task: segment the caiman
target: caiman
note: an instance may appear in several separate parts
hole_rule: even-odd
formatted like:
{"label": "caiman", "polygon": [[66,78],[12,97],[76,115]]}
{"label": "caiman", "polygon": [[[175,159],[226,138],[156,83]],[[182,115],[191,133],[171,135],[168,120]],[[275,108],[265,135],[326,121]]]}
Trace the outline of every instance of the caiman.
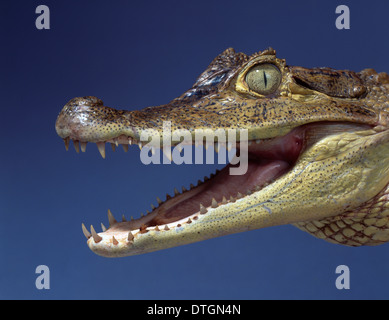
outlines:
{"label": "caiman", "polygon": [[[133,143],[142,147],[141,132],[153,129],[159,136],[162,145],[164,121],[170,121],[172,130],[185,130],[194,133],[196,129],[213,130],[247,130],[248,159],[247,172],[242,175],[231,175],[228,170],[231,164],[188,189],[176,190],[174,196],[167,195],[165,202],[158,199],[159,205],[146,215],[118,222],[108,209],[109,228],[102,225],[103,232],[97,233],[92,225],[89,231],[82,223],[82,229],[91,250],[100,255],[108,257],[119,257],[145,253],[244,231],[273,226],[291,224],[321,239],[334,243],[349,246],[378,245],[389,241],[389,75],[368,69],[357,72],[321,67],[312,69],[287,65],[285,59],[279,59],[272,48],[250,55],[235,52],[231,47],[216,57],[189,90],[167,104],[134,111],[117,110],[103,105],[100,99],[90,96],[70,100],[61,111],[56,122],[56,131],[65,142],[66,150],[71,139],[77,151],[84,151],[88,142],[96,143],[101,155],[105,158],[105,144],[122,145],[125,150]],[[236,144],[238,154],[241,143]]]}

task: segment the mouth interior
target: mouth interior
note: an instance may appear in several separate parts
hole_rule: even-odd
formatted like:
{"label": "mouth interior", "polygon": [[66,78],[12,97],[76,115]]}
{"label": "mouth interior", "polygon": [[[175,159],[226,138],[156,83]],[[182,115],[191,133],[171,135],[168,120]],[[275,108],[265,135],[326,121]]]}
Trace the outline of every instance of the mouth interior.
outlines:
{"label": "mouth interior", "polygon": [[[299,156],[304,148],[304,138],[306,130],[303,126],[293,130],[288,134],[282,137],[262,140],[250,141],[248,148],[248,163],[246,173],[241,175],[230,175],[230,169],[233,165],[229,164],[215,175],[195,188],[178,195],[162,204],[154,210],[153,218],[145,223],[145,227],[168,224],[185,218],[199,212],[200,204],[205,208],[214,206],[231,201],[244,195],[250,194],[263,188],[287,172],[293,167]],[[238,145],[237,153],[241,150]]]}

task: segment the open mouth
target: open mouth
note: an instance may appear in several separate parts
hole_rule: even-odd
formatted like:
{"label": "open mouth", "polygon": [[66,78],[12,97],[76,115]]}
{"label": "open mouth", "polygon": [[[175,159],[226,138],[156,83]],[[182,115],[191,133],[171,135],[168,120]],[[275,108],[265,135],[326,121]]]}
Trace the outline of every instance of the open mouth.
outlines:
{"label": "open mouth", "polygon": [[[246,173],[241,175],[231,175],[229,171],[231,164],[207,178],[198,182],[197,186],[192,185],[188,191],[184,187],[181,192],[175,189],[175,195],[163,201],[157,198],[159,205],[146,215],[139,218],[128,221],[123,217],[123,221],[117,222],[109,210],[108,216],[110,228],[102,226],[104,235],[110,237],[114,245],[120,240],[133,241],[137,234],[143,234],[153,230],[162,231],[196,222],[201,215],[207,214],[209,208],[217,208],[259,191],[268,186],[291,170],[306,149],[325,136],[338,132],[351,131],[365,128],[368,126],[348,123],[322,123],[318,122],[305,125],[295,128],[284,136],[260,140],[253,140],[248,142],[248,161]],[[83,232],[88,239],[92,237],[95,243],[101,242],[102,238],[92,227],[90,233],[83,224]],[[122,138],[114,141],[122,143],[127,139]],[[130,143],[134,144],[139,142],[129,139]],[[97,144],[100,150],[104,143]],[[237,152],[241,151],[238,143]],[[106,142],[114,143],[112,139]]]}

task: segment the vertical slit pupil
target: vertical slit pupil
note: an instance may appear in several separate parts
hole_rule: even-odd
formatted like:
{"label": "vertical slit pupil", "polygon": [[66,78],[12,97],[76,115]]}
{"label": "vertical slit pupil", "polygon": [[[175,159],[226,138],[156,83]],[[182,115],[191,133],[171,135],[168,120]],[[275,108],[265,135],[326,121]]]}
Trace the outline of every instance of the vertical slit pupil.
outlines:
{"label": "vertical slit pupil", "polygon": [[267,72],[263,71],[263,75],[264,79],[265,89],[267,86],[267,80],[266,73]]}

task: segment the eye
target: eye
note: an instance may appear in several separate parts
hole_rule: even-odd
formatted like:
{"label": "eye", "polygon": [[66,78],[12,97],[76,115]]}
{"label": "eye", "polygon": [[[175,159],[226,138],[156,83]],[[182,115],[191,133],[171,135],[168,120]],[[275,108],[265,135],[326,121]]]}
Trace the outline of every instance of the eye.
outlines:
{"label": "eye", "polygon": [[263,95],[267,95],[272,93],[276,91],[276,90],[280,84],[281,80],[281,73],[279,69],[275,65],[271,64],[260,64],[252,68],[246,75],[245,79],[247,84],[251,90],[258,93]]}

